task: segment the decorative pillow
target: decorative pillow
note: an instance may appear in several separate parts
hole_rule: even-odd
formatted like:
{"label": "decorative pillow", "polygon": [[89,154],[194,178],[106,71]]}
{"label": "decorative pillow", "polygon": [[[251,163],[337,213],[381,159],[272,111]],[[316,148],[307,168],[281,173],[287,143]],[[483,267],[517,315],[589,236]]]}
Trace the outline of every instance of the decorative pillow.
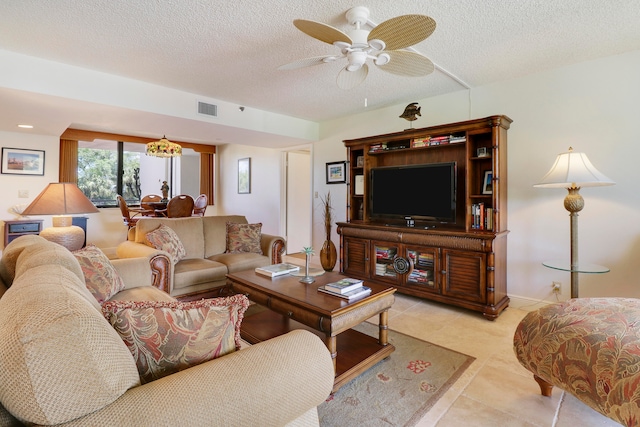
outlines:
{"label": "decorative pillow", "polygon": [[263,254],[260,243],[261,243],[261,231],[262,223],[250,224],[241,224],[226,222],[227,236],[226,240],[227,244],[226,251],[228,253],[252,253]]}
{"label": "decorative pillow", "polygon": [[169,227],[163,224],[161,224],[158,228],[146,234],[146,238],[150,245],[156,249],[168,252],[171,256],[174,265],[186,256],[186,251],[182,243],[176,233]]}
{"label": "decorative pillow", "polygon": [[240,294],[229,297],[216,298],[190,302],[125,301],[109,301],[102,306],[103,314],[120,335],[135,359],[142,383],[146,383],[232,352],[240,348],[240,326],[249,301],[246,296]]}
{"label": "decorative pillow", "polygon": [[89,244],[85,248],[72,252],[75,257],[78,261],[82,270],[87,288],[100,304],[102,304],[111,297],[125,288],[125,284],[115,268],[105,254],[93,244]]}

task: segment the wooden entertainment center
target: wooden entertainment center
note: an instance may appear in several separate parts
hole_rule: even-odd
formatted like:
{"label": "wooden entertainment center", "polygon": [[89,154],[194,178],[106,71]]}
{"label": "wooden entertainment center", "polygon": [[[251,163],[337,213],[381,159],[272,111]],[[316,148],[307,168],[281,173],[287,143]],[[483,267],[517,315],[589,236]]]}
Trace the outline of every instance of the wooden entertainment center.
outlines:
{"label": "wooden entertainment center", "polygon": [[[395,286],[399,292],[482,312],[487,319],[494,320],[509,304],[506,281],[507,233],[507,132],[512,120],[503,114],[480,119],[343,141],[347,149],[348,168],[347,221],[337,223],[341,241],[340,250],[340,271],[346,275]],[[375,168],[445,163],[455,162],[456,169],[455,206],[455,220],[444,223],[422,222],[409,217],[400,220],[371,218],[371,170]],[[398,182],[397,185],[415,188],[415,197],[429,197],[429,186],[438,185],[438,182]]]}

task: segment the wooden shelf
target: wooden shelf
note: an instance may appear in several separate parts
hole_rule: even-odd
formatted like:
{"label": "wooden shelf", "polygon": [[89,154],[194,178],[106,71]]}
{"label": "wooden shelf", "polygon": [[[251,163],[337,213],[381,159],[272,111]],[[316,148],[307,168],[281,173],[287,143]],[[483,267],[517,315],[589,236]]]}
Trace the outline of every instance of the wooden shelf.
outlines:
{"label": "wooden shelf", "polygon": [[[347,199],[347,222],[338,224],[338,231],[341,237],[340,260],[341,272],[356,277],[393,283],[400,292],[461,306],[483,312],[489,319],[495,319],[508,304],[506,287],[507,181],[507,132],[512,121],[507,116],[491,116],[485,118],[344,141],[350,166],[350,178]],[[373,221],[369,209],[369,181],[371,168],[405,165],[414,165],[455,162],[457,168],[456,207],[456,220],[445,224],[418,224],[413,228]],[[376,261],[375,246],[382,243],[396,248],[399,256],[406,256],[407,250],[432,251],[434,259],[433,289],[423,289],[407,281],[407,274],[377,276],[375,269]],[[454,135],[464,141],[411,148],[411,141],[447,136]],[[356,195],[354,189],[354,175],[364,175],[364,195]],[[492,194],[481,194],[487,170],[492,173]],[[474,206],[481,206],[486,220],[480,228],[473,214]],[[399,148],[371,151],[371,147],[386,146]],[[358,157],[362,157],[363,168],[356,165]],[[488,154],[478,157],[479,152]]]}

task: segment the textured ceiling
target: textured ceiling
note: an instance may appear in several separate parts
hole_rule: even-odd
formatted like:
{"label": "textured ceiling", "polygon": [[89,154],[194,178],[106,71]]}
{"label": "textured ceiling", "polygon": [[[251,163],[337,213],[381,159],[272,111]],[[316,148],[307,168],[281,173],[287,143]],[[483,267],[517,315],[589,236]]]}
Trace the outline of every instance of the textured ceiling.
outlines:
{"label": "textured ceiling", "polygon": [[[468,86],[474,87],[587,60],[640,49],[640,6],[637,0],[444,0],[419,1],[395,0],[370,0],[360,3],[349,0],[300,1],[282,0],[259,1],[251,0],[218,1],[210,0],[3,0],[0,6],[0,49],[145,81],[211,98],[314,121],[320,121],[363,111],[366,97],[369,110],[464,89],[464,85],[442,72],[446,70]],[[280,71],[278,66],[303,58],[338,53],[337,48],[311,38],[295,28],[291,22],[297,18],[319,21],[346,31],[350,28],[343,15],[349,8],[362,5],[370,8],[372,21],[379,23],[399,15],[415,13],[430,15],[438,23],[435,33],[414,47],[434,62],[438,70],[426,77],[400,77],[371,67],[367,80],[357,88],[346,91],[335,86],[336,75],[345,63],[323,64],[303,69]]]}

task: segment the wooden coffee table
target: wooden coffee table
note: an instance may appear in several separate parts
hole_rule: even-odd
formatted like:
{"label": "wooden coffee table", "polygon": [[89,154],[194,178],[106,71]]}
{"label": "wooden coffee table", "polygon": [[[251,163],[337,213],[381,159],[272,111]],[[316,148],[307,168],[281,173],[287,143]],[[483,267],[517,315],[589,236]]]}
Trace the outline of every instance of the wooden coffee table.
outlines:
{"label": "wooden coffee table", "polygon": [[[244,318],[241,327],[242,338],[253,344],[281,335],[293,329],[306,329],[321,337],[332,355],[336,374],[333,391],[337,391],[340,387],[392,353],[396,348],[387,342],[388,310],[395,300],[393,287],[365,282],[372,290],[371,295],[351,302],[341,298],[325,294],[316,290],[319,286],[336,281],[345,276],[335,272],[329,272],[317,277],[313,284],[301,284],[298,277],[287,275],[274,278],[259,275],[250,270],[226,275],[233,291],[247,295],[250,300],[266,308]],[[379,315],[379,337],[375,338],[350,329],[375,315]]]}

